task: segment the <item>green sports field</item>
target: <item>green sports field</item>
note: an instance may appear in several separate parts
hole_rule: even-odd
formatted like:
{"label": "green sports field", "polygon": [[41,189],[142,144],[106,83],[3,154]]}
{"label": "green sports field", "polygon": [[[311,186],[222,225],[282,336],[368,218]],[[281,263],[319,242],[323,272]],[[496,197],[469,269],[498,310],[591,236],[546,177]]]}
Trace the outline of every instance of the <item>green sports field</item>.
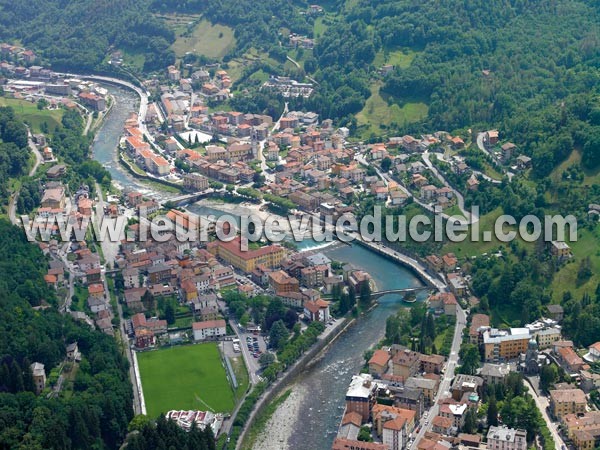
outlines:
{"label": "green sports field", "polygon": [[148,417],[155,417],[172,409],[186,409],[205,410],[210,408],[216,412],[229,412],[233,410],[234,404],[234,396],[221,361],[216,342],[138,353],[137,356]]}

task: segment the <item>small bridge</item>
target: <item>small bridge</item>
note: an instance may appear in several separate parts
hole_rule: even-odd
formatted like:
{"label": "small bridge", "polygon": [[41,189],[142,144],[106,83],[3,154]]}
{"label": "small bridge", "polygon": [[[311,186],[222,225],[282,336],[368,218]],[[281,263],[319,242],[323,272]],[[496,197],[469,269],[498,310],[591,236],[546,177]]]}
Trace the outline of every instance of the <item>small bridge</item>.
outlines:
{"label": "small bridge", "polygon": [[177,206],[182,206],[191,203],[193,203],[215,192],[211,189],[209,190],[201,191],[182,195],[175,197],[169,198],[162,202],[163,205],[167,203],[173,204]]}
{"label": "small bridge", "polygon": [[388,294],[404,294],[423,291],[432,290],[432,288],[428,286],[422,286],[418,287],[415,287],[399,289],[393,289],[374,292],[371,293],[371,299],[376,299]]}

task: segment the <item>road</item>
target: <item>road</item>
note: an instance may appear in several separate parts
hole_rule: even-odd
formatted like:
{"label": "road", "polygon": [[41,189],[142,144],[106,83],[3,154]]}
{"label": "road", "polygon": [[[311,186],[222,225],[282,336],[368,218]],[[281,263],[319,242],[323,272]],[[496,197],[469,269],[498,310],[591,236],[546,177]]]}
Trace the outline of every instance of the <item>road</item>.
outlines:
{"label": "road", "polygon": [[530,395],[533,397],[537,407],[546,423],[549,430],[555,442],[555,446],[556,450],[560,450],[563,448],[567,448],[565,443],[559,434],[555,425],[550,418],[547,411],[549,404],[547,397],[539,396],[534,389],[530,384],[526,377],[524,383]]}
{"label": "road", "polygon": [[464,216],[468,221],[469,225],[475,223],[479,220],[479,216],[474,216],[469,212],[465,208],[464,204],[465,204],[463,195],[457,190],[452,187],[445,178],[432,163],[429,157],[430,153],[426,150],[422,155],[422,159],[425,164],[429,169],[438,179],[445,186],[452,189],[457,201],[457,205]]}
{"label": "road", "polygon": [[413,444],[406,449],[417,448],[417,445],[427,432],[431,431],[432,425],[431,421],[439,412],[439,400],[450,396],[449,390],[459,359],[458,355],[462,341],[463,330],[466,325],[466,315],[464,310],[458,304],[457,308],[456,323],[451,349],[451,352],[447,362],[445,372],[441,380],[439,388],[435,398],[434,405],[430,408],[427,419],[425,419],[426,425],[424,424],[414,438]]}
{"label": "road", "polygon": [[[379,176],[384,182],[387,187],[390,181],[395,181],[400,189],[407,195],[413,198],[413,201],[425,209],[437,215],[438,213],[432,204],[428,204],[415,197],[410,190],[397,180],[393,180],[391,176],[380,171],[379,168],[374,165],[372,165],[363,155],[359,154],[354,157],[358,162],[366,166],[370,166],[374,168]],[[453,217],[452,220],[457,221],[464,225],[469,225],[475,223],[479,220],[478,216],[472,216],[469,212],[464,209],[464,199],[462,195],[453,189],[454,192],[459,194],[460,201],[458,204],[461,211],[467,220],[461,220],[461,218]],[[451,216],[445,213],[441,213],[440,216],[447,220],[451,220]],[[451,188],[448,184],[442,176],[444,184]]]}
{"label": "road", "polygon": [[271,171],[266,162],[266,159],[263,152],[264,146],[267,141],[275,131],[279,130],[281,119],[287,114],[288,110],[288,102],[285,102],[284,110],[279,118],[274,125],[269,131],[267,138],[263,140],[258,143],[258,156],[260,160],[262,173],[269,182],[274,182],[275,178],[274,174],[270,173]]}
{"label": "road", "polygon": [[[39,167],[43,162],[43,158],[36,145],[33,141],[31,132],[28,128],[28,144],[30,149],[35,156],[35,160],[34,164],[27,175],[32,178],[36,173]],[[19,191],[16,191],[11,197],[8,207],[8,214],[10,221],[15,225],[19,225],[18,220],[16,216],[16,204],[18,200],[19,196]]]}
{"label": "road", "polygon": [[[476,142],[479,149],[484,153],[490,157],[493,162],[501,171],[507,175],[509,182],[512,181],[512,177],[515,175],[512,172],[505,170],[497,160],[494,154],[489,150],[485,146],[484,142],[485,132],[480,132],[477,136]],[[497,179],[495,182],[498,183]]]}

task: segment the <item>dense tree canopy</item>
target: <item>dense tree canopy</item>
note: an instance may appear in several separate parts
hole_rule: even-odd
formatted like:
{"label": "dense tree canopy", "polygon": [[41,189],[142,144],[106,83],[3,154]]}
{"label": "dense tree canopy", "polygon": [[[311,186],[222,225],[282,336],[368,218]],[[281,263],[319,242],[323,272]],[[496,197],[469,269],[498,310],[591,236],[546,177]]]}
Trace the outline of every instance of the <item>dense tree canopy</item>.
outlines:
{"label": "dense tree canopy", "polygon": [[[113,338],[82,324],[75,323],[70,317],[60,315],[55,308],[37,310],[31,309],[44,301],[50,304],[55,303],[55,294],[46,287],[43,278],[46,269],[45,260],[38,247],[27,242],[23,232],[3,219],[0,223],[0,270],[3,275],[0,279],[0,408],[0,449],[35,449],[48,448],[61,449],[118,448],[127,431],[127,425],[132,416],[132,395],[128,375],[128,363],[119,351]],[[34,396],[29,365],[33,362],[43,362],[47,374],[64,359],[66,344],[77,341],[83,356],[72,384],[72,395],[47,399],[46,395]]]}

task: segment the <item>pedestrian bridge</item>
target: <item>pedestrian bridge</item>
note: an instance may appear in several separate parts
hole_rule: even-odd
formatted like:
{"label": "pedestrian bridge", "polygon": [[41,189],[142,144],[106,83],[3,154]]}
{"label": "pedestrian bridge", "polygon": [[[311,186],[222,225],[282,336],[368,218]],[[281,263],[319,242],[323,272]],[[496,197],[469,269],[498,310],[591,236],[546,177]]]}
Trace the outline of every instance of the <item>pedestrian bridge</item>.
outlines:
{"label": "pedestrian bridge", "polygon": [[394,289],[378,291],[371,293],[371,299],[376,299],[388,294],[404,294],[423,291],[431,290],[432,288],[428,286],[422,286],[418,287],[414,287],[398,289]]}

